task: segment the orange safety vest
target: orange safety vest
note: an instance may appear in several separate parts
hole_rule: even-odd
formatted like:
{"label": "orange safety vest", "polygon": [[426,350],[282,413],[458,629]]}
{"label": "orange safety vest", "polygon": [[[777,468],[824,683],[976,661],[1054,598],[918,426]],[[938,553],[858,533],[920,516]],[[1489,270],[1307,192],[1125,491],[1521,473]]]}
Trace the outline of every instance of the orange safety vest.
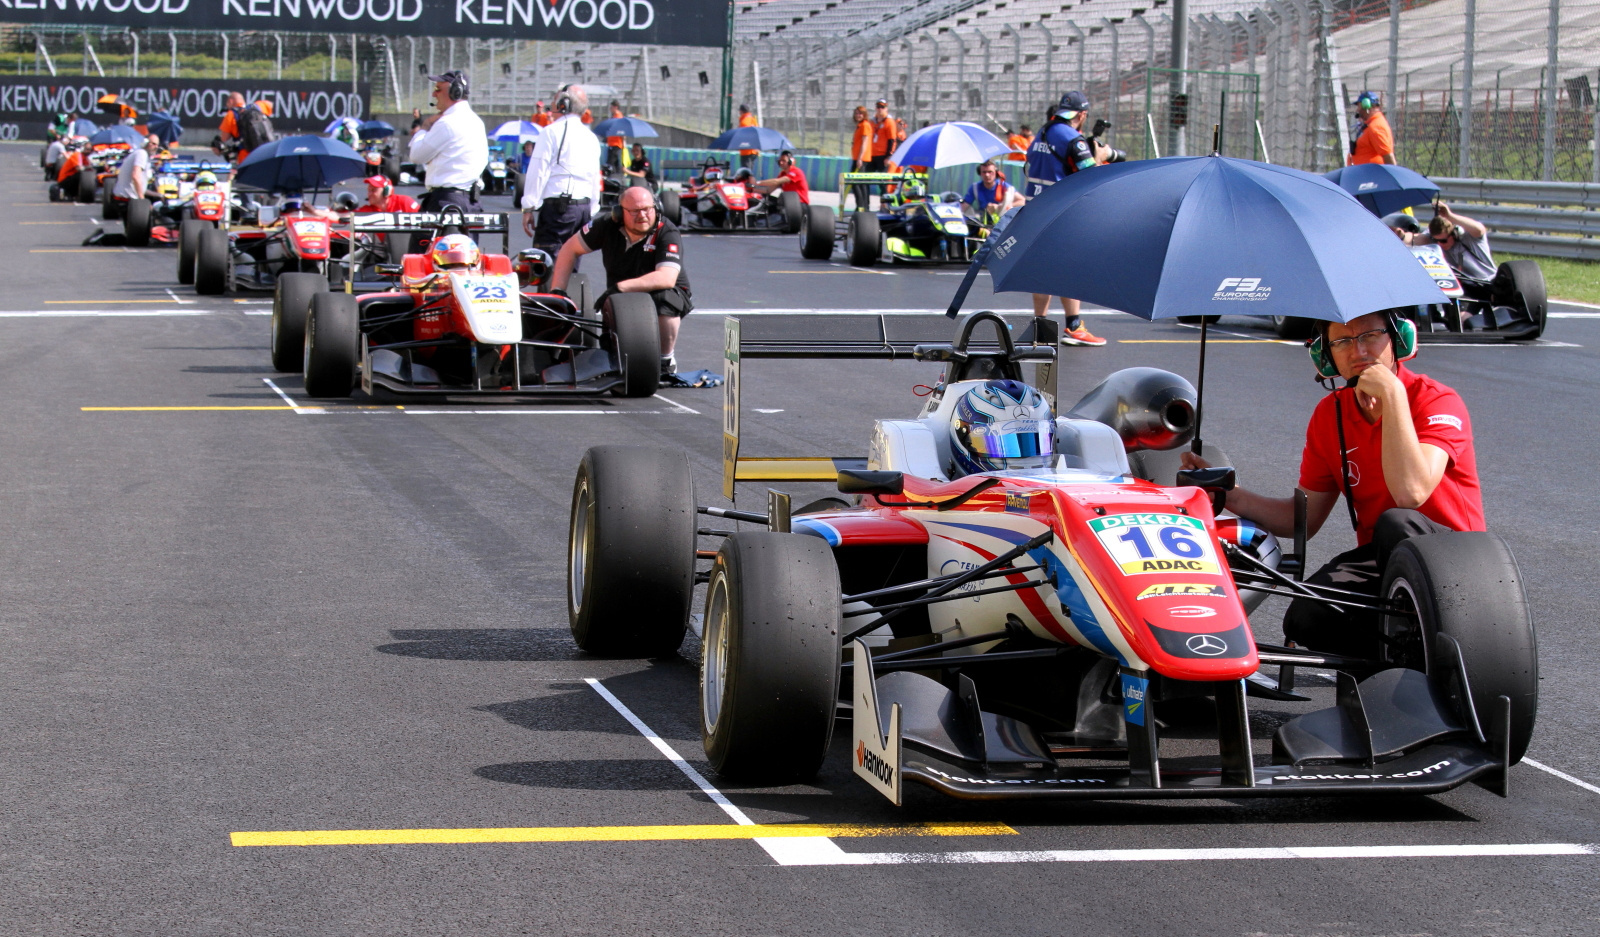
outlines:
{"label": "orange safety vest", "polygon": [[1393,136],[1392,131],[1383,113],[1375,111],[1368,116],[1356,141],[1355,151],[1348,161],[1352,165],[1367,163],[1384,163],[1384,156],[1392,156],[1394,152]]}
{"label": "orange safety vest", "polygon": [[534,114],[529,117],[529,121],[537,126],[544,127],[549,125],[552,121],[550,114],[544,112]]}
{"label": "orange safety vest", "polygon": [[895,143],[904,139],[904,134],[897,119],[889,115],[883,121],[872,121],[873,126],[872,153],[873,157],[888,155],[893,149]]}
{"label": "orange safety vest", "polygon": [[863,162],[870,160],[871,156],[873,128],[870,120],[864,119],[856,124],[851,149],[851,158]]}
{"label": "orange safety vest", "polygon": [[[759,121],[755,115],[750,113],[746,113],[739,116],[738,127],[752,127],[759,126]],[[738,152],[742,156],[755,156],[759,154],[759,150],[742,149]]]}

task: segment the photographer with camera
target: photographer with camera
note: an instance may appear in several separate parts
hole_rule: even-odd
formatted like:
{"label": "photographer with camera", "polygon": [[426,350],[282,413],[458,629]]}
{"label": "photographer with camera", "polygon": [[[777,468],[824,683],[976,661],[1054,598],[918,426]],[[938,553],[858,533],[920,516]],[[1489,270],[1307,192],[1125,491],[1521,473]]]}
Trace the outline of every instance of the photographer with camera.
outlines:
{"label": "photographer with camera", "polygon": [[[1106,146],[1097,139],[1110,125],[1102,120],[1097,123],[1091,136],[1085,136],[1080,132],[1089,108],[1088,98],[1080,91],[1069,91],[1063,95],[1027,152],[1025,198],[1029,200],[1043,193],[1047,187],[1071,174],[1106,163],[1126,161],[1126,154]],[[1082,324],[1079,301],[1066,297],[1058,297],[1066,317],[1060,342],[1064,345],[1101,346],[1106,344],[1105,339],[1093,335]],[[1033,294],[1034,316],[1041,318],[1047,317],[1049,296],[1043,294]]]}

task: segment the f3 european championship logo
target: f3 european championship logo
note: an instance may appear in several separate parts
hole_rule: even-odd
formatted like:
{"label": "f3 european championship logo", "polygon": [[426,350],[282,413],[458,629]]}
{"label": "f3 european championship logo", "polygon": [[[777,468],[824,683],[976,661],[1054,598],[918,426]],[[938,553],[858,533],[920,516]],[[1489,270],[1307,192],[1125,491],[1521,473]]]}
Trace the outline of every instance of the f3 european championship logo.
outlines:
{"label": "f3 european championship logo", "polygon": [[1228,277],[1221,280],[1213,295],[1213,300],[1248,301],[1261,301],[1271,298],[1272,287],[1263,285],[1260,277]]}

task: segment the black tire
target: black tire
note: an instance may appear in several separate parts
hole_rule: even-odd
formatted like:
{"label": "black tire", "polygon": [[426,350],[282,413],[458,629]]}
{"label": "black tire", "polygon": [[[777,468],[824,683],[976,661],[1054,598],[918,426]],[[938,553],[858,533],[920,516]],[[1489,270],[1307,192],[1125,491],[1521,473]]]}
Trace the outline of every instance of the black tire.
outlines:
{"label": "black tire", "polygon": [[79,169],[78,176],[78,185],[77,198],[80,203],[92,203],[98,193],[98,183],[96,170],[90,168]]}
{"label": "black tire", "polygon": [[360,335],[358,302],[354,295],[341,292],[319,292],[312,297],[304,331],[303,352],[304,387],[308,396],[315,398],[347,398],[354,389],[360,357],[359,352]]}
{"label": "black tire", "polygon": [[1417,622],[1397,616],[1384,616],[1384,630],[1399,642],[1386,652],[1393,663],[1427,671],[1434,667],[1434,635],[1442,631],[1460,644],[1474,703],[1483,730],[1488,733],[1499,695],[1511,698],[1510,755],[1514,765],[1527,749],[1536,720],[1538,700],[1538,661],[1536,637],[1519,567],[1506,544],[1494,534],[1482,532],[1445,532],[1406,539],[1392,551],[1385,569],[1380,596],[1409,604],[1418,612]]}
{"label": "black tire", "polygon": [[1542,270],[1536,261],[1518,260],[1501,264],[1494,282],[1495,290],[1503,294],[1506,305],[1519,306],[1525,309],[1533,326],[1533,331],[1519,336],[1522,340],[1532,340],[1541,336],[1546,324],[1548,309],[1546,286]]}
{"label": "black tire", "polygon": [[753,530],[726,538],[713,564],[706,602],[702,643],[701,702],[703,747],[713,768],[726,777],[760,783],[804,781],[815,775],[827,752],[834,724],[840,668],[841,593],[837,568],[830,547],[819,538]]}
{"label": "black tire", "polygon": [[828,260],[832,257],[835,241],[835,217],[832,207],[824,205],[810,205],[806,213],[805,224],[799,235],[801,256],[806,259],[817,260]]}
{"label": "black tire", "polygon": [[58,202],[62,200],[62,193],[61,186],[57,183],[52,182],[48,188],[48,198],[50,202]]}
{"label": "black tire", "polygon": [[782,191],[779,195],[779,202],[784,220],[786,233],[800,234],[805,223],[805,204],[801,202],[797,192],[789,191]]}
{"label": "black tire", "polygon": [[115,220],[119,217],[123,204],[117,200],[114,196],[112,187],[108,186],[101,189],[102,218],[106,220]]}
{"label": "black tire", "polygon": [[270,325],[270,354],[273,367],[280,372],[298,372],[304,367],[307,321],[311,305],[316,295],[329,291],[329,284],[325,278],[315,273],[291,272],[282,274],[277,279]]}
{"label": "black tire", "polygon": [[692,601],[697,519],[691,469],[683,450],[626,446],[592,446],[581,459],[574,485],[569,523],[567,592],[570,628],[578,648],[591,653],[627,657],[657,657],[673,654],[682,642]]}
{"label": "black tire", "polygon": [[201,232],[214,227],[208,222],[193,218],[183,218],[179,227],[178,269],[177,276],[179,284],[192,285],[195,279],[196,260]]}
{"label": "black tire", "polygon": [[216,228],[205,228],[200,231],[198,240],[195,260],[194,281],[196,292],[201,295],[223,295],[227,289],[230,244],[227,232]]}
{"label": "black tire", "polygon": [[661,214],[664,219],[676,225],[680,225],[682,216],[681,200],[678,191],[662,191],[660,195]]}
{"label": "black tire", "polygon": [[612,389],[613,394],[626,397],[649,397],[654,395],[660,384],[660,344],[655,303],[646,293],[615,293],[606,300],[603,315],[611,335],[617,366],[623,378],[623,382]]}
{"label": "black tire", "polygon": [[1221,315],[1213,315],[1211,316],[1178,316],[1177,319],[1180,323],[1195,325],[1201,324],[1203,320],[1207,324],[1216,324],[1220,319]]}
{"label": "black tire", "polygon": [[850,216],[845,245],[845,250],[849,263],[854,266],[870,266],[876,263],[881,254],[881,237],[879,221],[874,213],[857,211]]}
{"label": "black tire", "polygon": [[1272,316],[1273,330],[1279,338],[1287,340],[1305,340],[1314,336],[1316,329],[1316,320],[1302,317],[1288,316]]}
{"label": "black tire", "polygon": [[398,184],[399,178],[399,163],[397,159],[393,157],[385,157],[382,162],[382,173],[390,180],[391,184]]}
{"label": "black tire", "polygon": [[149,245],[151,235],[153,207],[149,199],[139,198],[127,203],[124,216],[124,227],[127,243],[135,247],[145,247]]}

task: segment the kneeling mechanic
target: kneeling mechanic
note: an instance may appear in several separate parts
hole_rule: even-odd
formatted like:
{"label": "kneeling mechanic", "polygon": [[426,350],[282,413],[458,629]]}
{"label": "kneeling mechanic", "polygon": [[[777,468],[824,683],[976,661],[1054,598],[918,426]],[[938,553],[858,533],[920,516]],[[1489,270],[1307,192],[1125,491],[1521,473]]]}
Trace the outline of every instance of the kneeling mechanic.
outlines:
{"label": "kneeling mechanic", "polygon": [[677,371],[674,350],[681,320],[692,308],[690,288],[682,263],[681,235],[677,227],[658,216],[652,194],[644,187],[629,187],[611,213],[598,216],[565,242],[560,249],[552,276],[553,289],[563,294],[580,255],[601,251],[608,287],[595,306],[600,309],[608,295],[619,292],[650,294],[658,315],[662,375]]}

